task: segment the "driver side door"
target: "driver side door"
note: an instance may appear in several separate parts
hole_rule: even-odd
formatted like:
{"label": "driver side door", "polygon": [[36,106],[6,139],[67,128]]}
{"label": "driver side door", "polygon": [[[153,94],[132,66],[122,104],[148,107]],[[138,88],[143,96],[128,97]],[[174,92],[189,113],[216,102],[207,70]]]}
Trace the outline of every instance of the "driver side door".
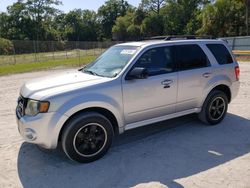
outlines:
{"label": "driver side door", "polygon": [[164,47],[158,47],[150,49],[143,53],[133,66],[131,70],[136,67],[140,67],[148,69],[148,78],[144,79],[123,80],[122,83],[123,99],[125,120],[126,124],[129,124],[161,117],[170,114],[175,113],[175,108],[177,97],[177,77],[176,66],[174,60],[174,55],[173,50],[175,49],[171,46]]}

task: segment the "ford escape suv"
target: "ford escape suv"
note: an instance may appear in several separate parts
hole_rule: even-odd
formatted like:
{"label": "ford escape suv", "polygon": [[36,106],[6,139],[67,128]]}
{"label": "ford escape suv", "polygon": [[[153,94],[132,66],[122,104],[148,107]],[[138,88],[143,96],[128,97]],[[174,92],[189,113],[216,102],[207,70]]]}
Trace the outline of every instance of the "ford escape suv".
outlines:
{"label": "ford escape suv", "polygon": [[228,104],[237,94],[239,89],[239,68],[238,64],[224,41],[220,40],[196,39],[189,40],[161,40],[134,42],[119,44],[108,49],[93,62],[79,70],[49,76],[29,81],[22,86],[16,110],[18,129],[23,138],[28,142],[36,144],[47,149],[55,149],[60,142],[65,153],[70,159],[80,162],[90,162],[101,158],[111,146],[114,134],[120,134],[127,130],[153,123],[193,113],[197,113],[200,120],[208,125],[215,125],[221,122],[226,115]]}

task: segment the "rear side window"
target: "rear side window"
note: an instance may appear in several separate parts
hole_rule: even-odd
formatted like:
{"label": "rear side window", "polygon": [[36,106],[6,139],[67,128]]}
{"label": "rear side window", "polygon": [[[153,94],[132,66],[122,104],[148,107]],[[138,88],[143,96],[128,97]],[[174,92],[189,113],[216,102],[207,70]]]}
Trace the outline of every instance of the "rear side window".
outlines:
{"label": "rear side window", "polygon": [[195,45],[177,45],[179,46],[175,46],[176,52],[176,58],[179,68],[179,70],[187,70],[200,68],[210,66],[210,64],[206,55],[200,47],[201,46]]}
{"label": "rear side window", "polygon": [[214,56],[219,64],[228,64],[233,63],[233,60],[231,55],[225,46],[221,44],[209,44],[205,45],[207,46]]}

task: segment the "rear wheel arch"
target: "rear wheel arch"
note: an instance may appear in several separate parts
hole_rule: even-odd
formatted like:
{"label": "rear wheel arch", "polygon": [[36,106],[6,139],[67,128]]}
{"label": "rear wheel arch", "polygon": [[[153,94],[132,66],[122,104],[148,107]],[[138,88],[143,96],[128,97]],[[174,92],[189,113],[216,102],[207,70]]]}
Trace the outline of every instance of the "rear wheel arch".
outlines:
{"label": "rear wheel arch", "polygon": [[208,125],[215,125],[221,122],[224,118],[227,112],[228,106],[228,98],[224,91],[214,89],[210,91],[203,104],[201,110],[198,115],[199,119],[203,122]]}
{"label": "rear wheel arch", "polygon": [[219,84],[221,85],[218,85],[214,87],[210,91],[207,95],[208,97],[210,93],[216,90],[218,91],[222,91],[227,96],[228,102],[229,104],[231,100],[232,95],[231,97],[231,91],[229,87],[230,86],[228,86],[224,84]]}

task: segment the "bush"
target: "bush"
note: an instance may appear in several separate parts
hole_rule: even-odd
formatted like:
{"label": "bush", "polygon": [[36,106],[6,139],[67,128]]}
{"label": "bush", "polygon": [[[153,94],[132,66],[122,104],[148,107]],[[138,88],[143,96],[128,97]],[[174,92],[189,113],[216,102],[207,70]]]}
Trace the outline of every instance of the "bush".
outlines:
{"label": "bush", "polygon": [[9,40],[2,38],[0,38],[0,55],[8,55],[13,53],[13,43]]}

